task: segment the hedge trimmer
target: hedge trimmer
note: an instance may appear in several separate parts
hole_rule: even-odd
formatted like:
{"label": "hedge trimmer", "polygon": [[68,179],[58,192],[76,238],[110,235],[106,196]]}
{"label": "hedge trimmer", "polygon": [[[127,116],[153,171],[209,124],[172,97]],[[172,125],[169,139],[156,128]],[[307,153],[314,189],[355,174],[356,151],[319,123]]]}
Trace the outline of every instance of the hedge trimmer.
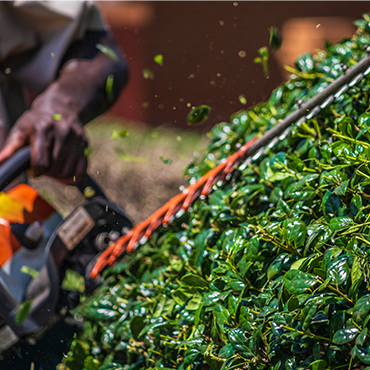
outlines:
{"label": "hedge trimmer", "polygon": [[[320,111],[342,96],[348,89],[357,84],[370,72],[370,56],[366,56],[359,63],[347,70],[327,87],[305,103],[301,103],[299,108],[259,138],[254,138],[246,143],[236,152],[168,202],[147,219],[130,229],[131,225],[124,213],[108,200],[95,182],[88,176],[79,188],[83,191],[88,185],[93,191],[94,195],[74,211],[65,220],[28,185],[20,184],[0,195],[0,276],[0,354],[11,347],[21,338],[42,335],[48,327],[71,308],[78,304],[80,292],[91,292],[100,283],[99,274],[105,266],[112,265],[124,252],[132,252],[142,243],[152,235],[159,226],[168,224],[177,216],[189,208],[197,198],[207,196],[219,181],[227,181],[235,170],[241,170],[286,137],[295,126],[317,115]],[[3,191],[7,185],[30,166],[30,149],[25,147],[0,167],[0,191]]]}
{"label": "hedge trimmer", "polygon": [[[88,187],[92,196],[82,205],[78,207],[65,219],[31,187],[23,183],[19,184],[0,194],[0,354],[13,346],[22,338],[34,339],[39,337],[56,321],[79,303],[80,293],[90,292],[100,284],[99,279],[91,279],[89,276],[97,255],[107,247],[109,242],[118,238],[124,229],[131,227],[131,223],[123,212],[108,200],[97,184],[87,175],[79,187],[82,192]],[[30,166],[30,148],[26,147],[19,151],[0,167],[0,192]]]}
{"label": "hedge trimmer", "polygon": [[[287,137],[294,126],[298,126],[306,120],[313,118],[323,109],[341,97],[347,90],[360,82],[364,77],[370,73],[370,55],[368,55],[349,70],[342,66],[343,74],[315,96],[305,103],[299,102],[299,108],[260,137],[256,137],[246,143],[236,152],[224,160],[218,165],[187,188],[181,193],[173,198],[149,217],[135,226],[125,235],[121,237],[101,254],[92,270],[91,277],[96,277],[106,265],[111,265],[125,252],[133,252],[138,245],[146,241],[159,226],[168,224],[180,212],[186,211],[198,197],[208,195],[214,185],[219,181],[224,181],[228,179],[234,170],[246,166],[251,162],[257,159],[268,149],[273,147],[280,141]],[[369,47],[366,53],[370,53]]]}

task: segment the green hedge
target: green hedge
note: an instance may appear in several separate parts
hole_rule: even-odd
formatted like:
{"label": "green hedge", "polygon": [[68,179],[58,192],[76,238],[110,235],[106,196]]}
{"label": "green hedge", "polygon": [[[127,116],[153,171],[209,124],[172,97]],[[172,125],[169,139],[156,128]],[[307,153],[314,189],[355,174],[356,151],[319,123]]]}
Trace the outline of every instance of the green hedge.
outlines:
{"label": "green hedge", "polygon": [[[105,284],[78,308],[85,321],[84,330],[73,342],[64,366],[70,369],[216,369],[325,369],[364,368],[370,364],[370,296],[369,292],[370,200],[370,139],[369,78],[367,77],[340,99],[294,130],[290,136],[245,169],[237,172],[227,184],[218,186],[206,200],[198,200],[190,210],[177,219],[167,228],[163,228],[133,255],[126,256],[115,267],[106,271]],[[248,140],[264,132],[295,109],[299,100],[306,101],[342,73],[342,65],[351,66],[366,55],[365,49],[370,43],[370,19],[367,15],[356,23],[358,29],[354,37],[333,45],[327,43],[324,50],[313,56],[306,54],[297,59],[295,72],[287,82],[275,90],[267,102],[234,114],[229,123],[221,122],[211,132],[212,142],[203,158],[188,167],[187,172],[192,180],[199,178]]]}

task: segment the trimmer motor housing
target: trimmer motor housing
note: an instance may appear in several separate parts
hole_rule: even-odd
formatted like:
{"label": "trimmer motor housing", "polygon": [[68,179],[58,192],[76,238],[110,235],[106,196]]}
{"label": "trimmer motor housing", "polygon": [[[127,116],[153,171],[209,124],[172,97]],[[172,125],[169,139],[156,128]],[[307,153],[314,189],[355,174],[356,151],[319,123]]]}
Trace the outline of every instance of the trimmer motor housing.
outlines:
{"label": "trimmer motor housing", "polygon": [[[59,319],[79,303],[79,298],[82,291],[89,293],[100,284],[101,278],[90,279],[90,273],[98,254],[133,226],[122,210],[109,201],[96,183],[88,176],[83,182],[80,186],[81,191],[87,187],[94,195],[77,208],[64,220],[59,213],[37,194],[36,190],[25,184],[20,184],[5,192],[5,196],[23,207],[23,214],[18,222],[1,217],[1,196],[0,200],[0,354],[6,351],[20,340],[26,338],[35,341]],[[84,289],[72,289],[63,283],[72,270],[72,276],[81,278]]]}

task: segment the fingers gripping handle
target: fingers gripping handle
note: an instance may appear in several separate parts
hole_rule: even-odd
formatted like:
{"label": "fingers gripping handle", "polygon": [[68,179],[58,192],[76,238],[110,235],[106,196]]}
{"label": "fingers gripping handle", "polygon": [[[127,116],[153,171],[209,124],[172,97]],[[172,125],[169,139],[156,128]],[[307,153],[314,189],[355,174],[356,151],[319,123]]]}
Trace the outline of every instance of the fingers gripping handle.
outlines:
{"label": "fingers gripping handle", "polygon": [[[2,191],[14,180],[25,171],[30,168],[31,163],[30,161],[31,149],[29,145],[19,150],[2,164],[0,166],[0,191]],[[78,186],[78,187],[82,193],[86,187],[91,187],[94,191],[94,196],[105,196],[99,185],[89,176],[87,174]]]}

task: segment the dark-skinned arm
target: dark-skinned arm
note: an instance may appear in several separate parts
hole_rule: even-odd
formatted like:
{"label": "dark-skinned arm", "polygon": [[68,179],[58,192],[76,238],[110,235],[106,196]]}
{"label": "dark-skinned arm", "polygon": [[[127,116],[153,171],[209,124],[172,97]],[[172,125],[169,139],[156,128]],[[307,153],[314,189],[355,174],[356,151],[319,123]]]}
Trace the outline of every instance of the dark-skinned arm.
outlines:
{"label": "dark-skinned arm", "polygon": [[[83,125],[105,111],[113,104],[127,80],[127,67],[123,56],[111,36],[108,32],[91,32],[83,42],[79,41],[73,44],[66,54],[61,66],[60,72],[55,81],[35,99],[30,108],[17,121],[11,131],[0,154],[0,163],[8,158],[23,146],[31,145],[31,167],[37,176],[45,173],[57,178],[78,182],[84,176],[87,165],[87,160],[84,154],[87,142],[83,129]],[[106,53],[99,51],[96,47],[97,43],[109,48],[111,52]],[[109,78],[111,89],[107,92],[107,82]]]}

